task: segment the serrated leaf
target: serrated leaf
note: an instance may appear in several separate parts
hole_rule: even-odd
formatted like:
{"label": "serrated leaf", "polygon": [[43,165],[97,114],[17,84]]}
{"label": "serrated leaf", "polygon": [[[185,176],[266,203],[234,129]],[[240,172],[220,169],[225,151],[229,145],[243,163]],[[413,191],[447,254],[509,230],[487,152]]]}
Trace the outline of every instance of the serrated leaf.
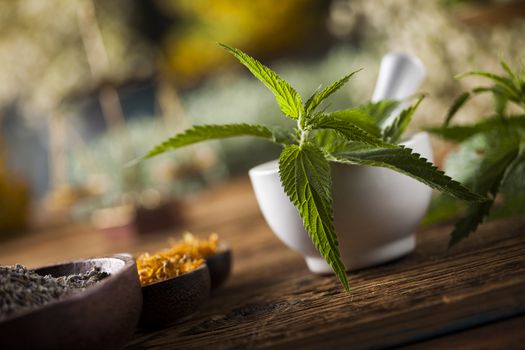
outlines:
{"label": "serrated leaf", "polygon": [[478,94],[488,92],[494,92],[495,86],[489,87],[487,87],[483,86],[485,87],[476,87],[471,90],[472,93],[474,94]]}
{"label": "serrated leaf", "polygon": [[329,129],[334,130],[342,134],[350,141],[355,141],[370,145],[379,146],[384,145],[384,143],[380,138],[369,133],[347,119],[341,119],[337,118],[332,114],[323,114],[318,116],[313,120],[311,125],[313,129]]}
{"label": "serrated leaf", "polygon": [[456,77],[459,79],[469,76],[478,76],[486,78],[491,80],[496,83],[497,86],[501,87],[502,91],[503,91],[508,95],[510,100],[519,100],[519,93],[516,89],[512,81],[508,78],[497,75],[489,72],[481,71],[473,71],[462,74]]}
{"label": "serrated leaf", "polygon": [[492,92],[496,115],[505,116],[508,102],[511,101],[525,108],[525,88],[524,81],[521,80],[519,73],[515,74],[505,62],[499,61],[502,67],[508,76],[502,76],[488,72],[482,71],[473,71],[457,76],[457,78],[462,78],[468,76],[478,76],[486,78],[495,83],[492,87],[478,87],[473,89],[469,92],[464,93],[455,101],[451,107],[443,125],[447,126],[450,121],[456,113],[462,106],[465,102],[476,94],[487,92]]}
{"label": "serrated leaf", "polygon": [[413,115],[422,101],[426,97],[423,95],[418,98],[416,102],[409,107],[403,110],[386,126],[382,128],[383,139],[389,143],[397,143],[406,129],[411,120]]}
{"label": "serrated leaf", "polygon": [[334,271],[345,289],[349,291],[349,285],[346,276],[346,269],[339,253],[338,242],[333,222],[330,167],[321,150],[311,144],[303,144],[302,146],[292,145],[286,146],[281,154],[279,162],[279,173],[284,190],[299,212],[306,230],[309,234],[315,246]]}
{"label": "serrated leaf", "polygon": [[464,211],[466,203],[458,200],[449,196],[440,193],[440,194],[433,196],[429,207],[427,212],[421,222],[422,227],[427,227],[453,219],[458,218]]}
{"label": "serrated leaf", "polygon": [[459,151],[447,158],[447,169],[450,169],[451,165],[456,165],[451,173],[457,173],[459,178],[475,192],[492,197],[490,202],[470,205],[464,218],[458,221],[451,235],[450,247],[465,238],[478,227],[489,213],[494,199],[519,153],[520,139],[513,129],[493,129],[486,133],[478,133],[471,139],[461,144]]}
{"label": "serrated leaf", "polygon": [[458,221],[455,225],[455,227],[450,236],[449,244],[449,248],[455,245],[467,237],[470,233],[475,231],[478,227],[488,215],[493,204],[493,200],[491,200],[481,203],[475,203],[470,205],[467,210],[466,216]]}
{"label": "serrated leaf", "polygon": [[360,69],[349,74],[322,90],[314,93],[306,102],[305,107],[307,114],[309,114],[316,109],[317,106],[324,100],[348,82],[353,75],[360,71]]}
{"label": "serrated leaf", "polygon": [[510,146],[509,148],[503,149],[503,147],[499,147],[496,149],[487,150],[483,157],[476,168],[477,170],[478,176],[470,181],[473,191],[482,194],[486,194],[492,191],[497,191],[500,182],[506,171],[518,154],[518,148]]}
{"label": "serrated leaf", "polygon": [[400,104],[400,101],[394,100],[390,100],[387,99],[376,102],[370,102],[359,107],[363,111],[370,116],[375,120],[376,125],[380,126],[390,117],[395,110]]}
{"label": "serrated leaf", "polygon": [[441,127],[431,128],[427,128],[424,130],[432,134],[440,137],[447,140],[459,142],[463,141],[471,137],[480,131],[482,125],[464,125],[466,126]]}
{"label": "serrated leaf", "polygon": [[290,84],[283,79],[276,73],[269,68],[265,66],[257,60],[238,49],[220,43],[218,44],[230,53],[235,57],[257,78],[267,86],[274,95],[281,110],[285,115],[293,119],[298,119],[303,112],[303,104],[300,96]]}
{"label": "serrated leaf", "polygon": [[273,126],[269,129],[272,131],[272,141],[281,145],[296,144],[299,142],[299,135],[300,133],[298,129],[292,127],[292,129],[280,126]]}
{"label": "serrated leaf", "polygon": [[478,87],[473,89],[469,92],[465,92],[456,98],[451,106],[448,111],[443,123],[443,127],[447,127],[452,119],[466,102],[476,95],[487,92],[495,92],[495,87]]}
{"label": "serrated leaf", "polygon": [[364,144],[352,143],[345,150],[339,151],[329,155],[329,159],[341,163],[376,166],[388,168],[404,174],[413,178],[429,186],[453,197],[467,201],[474,201],[481,202],[487,199],[471,191],[439,170],[431,163],[417,153],[413,153],[411,149],[400,146],[391,145],[387,148],[383,147],[372,147]]}
{"label": "serrated leaf", "polygon": [[445,166],[446,172],[471,188],[475,192],[483,194],[487,194],[492,187],[495,179],[501,174],[518,154],[520,143],[520,139],[518,133],[512,128],[494,128],[486,132],[481,132],[461,143],[457,151],[453,152],[446,159]]}
{"label": "serrated leaf", "polygon": [[330,154],[346,148],[349,142],[347,138],[343,135],[335,130],[329,129],[319,129],[314,131],[314,135],[311,139],[313,143],[326,153]]}
{"label": "serrated leaf", "polygon": [[525,196],[525,138],[523,135],[520,140],[516,140],[520,143],[517,146],[517,154],[513,161],[509,165],[502,180],[502,185],[506,186],[511,185],[505,189],[508,191],[517,191],[522,192]]}
{"label": "serrated leaf", "polygon": [[504,119],[499,116],[492,117],[479,122],[475,124],[443,127],[431,128],[424,129],[427,131],[437,136],[451,141],[462,142],[475,135],[481,133],[488,132],[495,129],[508,128],[525,129],[525,115],[520,115],[518,116],[510,116]]}
{"label": "serrated leaf", "polygon": [[492,198],[486,202],[480,203],[474,203],[470,204],[464,217],[456,222],[454,229],[450,234],[449,247],[450,248],[469,236],[472,232],[476,231],[478,227],[485,219],[489,215],[495,199],[501,185],[503,177],[505,176],[509,162],[501,163],[499,164],[495,164],[495,168],[490,170],[490,174],[484,178],[484,186],[491,186],[486,192],[490,192]]}
{"label": "serrated leaf", "polygon": [[464,92],[454,100],[453,104],[452,104],[447,113],[445,120],[443,124],[444,127],[447,126],[458,111],[472,96],[470,92]]}
{"label": "serrated leaf", "polygon": [[240,136],[254,136],[264,138],[276,142],[284,142],[291,139],[287,139],[284,135],[282,129],[277,129],[275,133],[271,128],[262,125],[242,124],[233,124],[215,125],[198,125],[172,137],[152,148],[143,158],[150,158],[168,151],[172,150],[192,144],[213,139],[219,139]]}
{"label": "serrated leaf", "polygon": [[502,60],[500,60],[500,64],[501,66],[507,74],[509,78],[514,84],[514,85],[518,91],[521,90],[522,86],[521,88],[522,83],[520,79],[519,74],[514,74],[514,73],[508,65],[507,63]]}
{"label": "serrated leaf", "polygon": [[325,116],[346,122],[354,125],[374,136],[378,137],[382,136],[379,128],[372,117],[361,109],[359,108],[354,109],[349,109],[336,111],[324,114]]}
{"label": "serrated leaf", "polygon": [[500,192],[503,200],[501,204],[491,212],[491,218],[503,218],[518,215],[525,215],[525,143],[520,144],[520,151],[518,155],[508,167],[502,180],[500,188]]}
{"label": "serrated leaf", "polygon": [[508,65],[507,63],[502,60],[500,60],[500,64],[501,66],[505,71],[509,77],[513,82],[515,82],[517,81],[517,77],[516,76],[512,71]]}
{"label": "serrated leaf", "polygon": [[494,108],[497,115],[503,116],[506,114],[506,110],[508,102],[508,98],[506,94],[502,92],[500,87],[499,86],[495,86],[492,94],[494,102]]}

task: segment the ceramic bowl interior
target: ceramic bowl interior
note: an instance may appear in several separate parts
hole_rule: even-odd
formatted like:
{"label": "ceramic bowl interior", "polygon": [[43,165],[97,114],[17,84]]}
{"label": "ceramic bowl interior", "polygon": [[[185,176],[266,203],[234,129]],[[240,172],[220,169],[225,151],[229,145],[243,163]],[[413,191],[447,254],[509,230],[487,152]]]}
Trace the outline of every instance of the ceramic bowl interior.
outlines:
{"label": "ceramic bowl interior", "polygon": [[40,268],[35,270],[38,274],[45,275],[49,274],[56,277],[89,271],[92,267],[100,267],[102,271],[110,273],[108,277],[83,291],[69,295],[35,309],[29,310],[14,314],[0,321],[0,337],[2,341],[2,348],[39,349],[113,349],[122,347],[130,339],[136,328],[142,307],[142,300],[140,284],[134,259],[130,255],[121,255],[88,259],[58,264]]}
{"label": "ceramic bowl interior", "polygon": [[202,266],[190,272],[162,281],[150,284],[142,287],[143,301],[143,308],[140,320],[140,326],[143,328],[160,328],[176,321],[180,321],[188,316],[198,309],[209,297],[211,288],[211,281],[209,271],[207,265],[203,264]]}

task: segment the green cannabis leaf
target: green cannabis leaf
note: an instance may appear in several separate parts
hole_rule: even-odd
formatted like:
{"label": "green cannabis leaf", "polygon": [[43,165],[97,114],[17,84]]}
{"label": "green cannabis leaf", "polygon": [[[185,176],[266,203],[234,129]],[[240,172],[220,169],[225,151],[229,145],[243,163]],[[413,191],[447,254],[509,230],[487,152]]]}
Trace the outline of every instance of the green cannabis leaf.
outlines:
{"label": "green cannabis leaf", "polygon": [[426,130],[442,138],[450,141],[461,142],[466,140],[475,135],[489,132],[492,130],[501,130],[506,128],[511,129],[525,129],[525,115],[510,116],[507,118],[502,118],[496,115],[481,121],[475,124],[467,125],[452,126],[428,128]]}
{"label": "green cannabis leaf", "polygon": [[281,78],[273,71],[245,53],[240,50],[230,47],[224,44],[218,43],[220,45],[234,56],[244,65],[249,69],[251,73],[268,87],[275,96],[278,104],[282,112],[293,119],[297,119],[302,115],[303,109],[302,101],[300,96],[290,84]]}
{"label": "green cannabis leaf", "polygon": [[500,90],[496,87],[478,87],[463,93],[455,99],[448,111],[444,121],[443,127],[447,127],[452,119],[456,114],[463,106],[467,102],[473,97],[482,93],[488,93],[492,92],[494,95],[498,95],[498,100],[500,100],[501,96],[499,92]]}
{"label": "green cannabis leaf", "polygon": [[471,232],[475,231],[489,213],[494,201],[490,200],[482,203],[475,203],[470,205],[467,210],[465,217],[459,220],[455,225],[454,230],[450,233],[449,248],[455,245],[467,237]]}
{"label": "green cannabis leaf", "polygon": [[315,118],[311,124],[312,128],[317,129],[331,129],[339,132],[347,138],[348,140],[353,141],[360,142],[371,145],[378,146],[382,145],[384,142],[379,138],[370,134],[355,124],[351,123],[348,119],[340,119],[333,116],[333,114],[323,114]]}
{"label": "green cannabis leaf", "polygon": [[332,129],[320,129],[313,133],[312,142],[325,152],[327,156],[334,153],[344,149],[347,147],[349,142],[345,136],[339,132]]}
{"label": "green cannabis leaf", "polygon": [[305,105],[306,113],[310,113],[314,111],[317,107],[323,101],[349,81],[351,77],[355,74],[361,70],[357,70],[347,75],[319,92],[313,94],[307,101]]}
{"label": "green cannabis leaf", "polygon": [[450,121],[458,111],[471,97],[472,96],[471,92],[464,92],[459,96],[457,97],[449,109],[449,110],[445,118],[444,124],[445,128],[449,123]]}
{"label": "green cannabis leaf", "polygon": [[329,113],[323,114],[329,118],[330,118],[350,124],[355,126],[378,138],[381,137],[381,132],[374,119],[368,114],[361,109],[356,108],[352,109],[341,110]]}
{"label": "green cannabis leaf", "polygon": [[301,214],[305,228],[309,233],[316,248],[337,274],[345,289],[349,290],[348,281],[345,274],[345,268],[340,256],[338,248],[338,243],[333,222],[333,217],[330,168],[328,162],[320,149],[306,142],[302,147],[295,145],[286,146],[281,154],[279,161],[279,172],[284,189],[292,202],[298,209]]}
{"label": "green cannabis leaf", "polygon": [[450,156],[447,160],[447,167],[451,173],[462,180],[473,192],[489,195],[490,200],[482,205],[472,204],[468,207],[466,217],[458,221],[451,235],[450,246],[456,244],[476,229],[489,214],[493,203],[505,176],[512,169],[511,164],[515,164],[515,160],[519,153],[520,138],[514,129],[500,128],[495,128],[484,132],[480,132],[463,142],[458,152]]}
{"label": "green cannabis leaf", "polygon": [[423,99],[425,98],[425,95],[421,95],[414,104],[407,108],[402,111],[399,115],[395,117],[391,123],[384,127],[382,131],[383,137],[387,142],[393,143],[397,143],[400,139],[402,135],[405,131],[411,120],[413,115]]}
{"label": "green cannabis leaf", "polygon": [[520,100],[519,94],[520,94],[519,90],[521,87],[516,88],[513,81],[507,77],[500,76],[492,73],[481,71],[473,71],[457,76],[458,80],[459,79],[469,76],[478,76],[490,79],[497,84],[493,87],[500,89],[502,92],[504,94],[513,100],[518,101]]}
{"label": "green cannabis leaf", "polygon": [[291,143],[291,134],[286,135],[281,129],[272,129],[268,127],[260,125],[240,124],[231,124],[215,125],[198,125],[168,139],[150,150],[145,156],[145,158],[150,158],[174,149],[207,140],[218,139],[240,136],[254,136],[264,138],[277,143]]}
{"label": "green cannabis leaf", "polygon": [[491,211],[491,218],[497,218],[521,215],[525,212],[525,143],[520,144],[520,150],[518,155],[510,165],[509,165],[500,185],[499,192],[503,200],[498,206]]}
{"label": "green cannabis leaf", "polygon": [[361,106],[360,108],[363,112],[367,114],[374,120],[377,126],[382,128],[387,119],[388,119],[400,104],[400,101],[395,100],[391,100],[385,99],[387,100],[383,100],[376,102],[370,102]]}
{"label": "green cannabis leaf", "polygon": [[[503,206],[511,205],[513,210],[509,211],[514,214],[525,214],[525,195],[522,190],[525,186],[525,177],[516,174],[516,169],[525,169],[525,157],[521,157],[525,144],[525,114],[511,115],[506,112],[509,101],[525,112],[525,65],[515,72],[511,70],[508,64],[502,61],[501,66],[506,75],[498,75],[490,72],[478,71],[470,72],[457,77],[478,76],[488,79],[494,85],[478,87],[463,93],[454,101],[448,112],[443,126],[427,129],[432,133],[445,139],[459,142],[458,151],[453,153],[447,158],[446,167],[448,173],[465,184],[474,192],[489,197],[488,201],[481,203],[471,203],[467,209],[465,216],[457,222],[451,236],[449,246],[453,246],[474,232],[478,227],[491,212],[492,207],[498,194],[503,191]],[[491,93],[494,100],[494,108],[493,115],[471,125],[450,126],[449,123],[462,107],[473,97],[483,93]]]}
{"label": "green cannabis leaf", "polygon": [[[221,44],[220,45],[249,69],[251,73],[265,84],[275,96],[278,104],[284,115],[296,120],[296,127],[288,129],[246,124],[208,125],[195,126],[161,143],[148,152],[144,158],[149,158],[164,152],[205,140],[248,135],[262,138],[285,146],[279,160],[279,173],[283,187],[290,200],[297,208],[305,227],[317,249],[334,271],[345,289],[349,289],[344,264],[339,253],[337,236],[334,228],[329,161],[333,161],[387,167],[414,177],[420,181],[449,194],[468,201],[480,201],[482,197],[471,192],[439,171],[429,163],[407,149],[391,143],[387,143],[382,134],[384,123],[399,105],[398,101],[382,101],[365,105],[357,108],[331,112],[316,112],[316,108],[328,97],[343,86],[356,72],[351,73],[322,90],[313,94],[303,106],[301,97],[292,86],[267,67],[240,50]],[[389,136],[392,140],[400,137],[419,102],[397,116],[398,123],[390,128]],[[356,150],[356,145],[362,148]]]}
{"label": "green cannabis leaf", "polygon": [[[486,139],[482,143],[484,147],[483,151],[484,157],[471,157],[470,162],[462,165],[468,167],[470,172],[474,174],[483,174],[483,176],[471,176],[465,179],[473,190],[478,193],[489,193],[491,197],[489,201],[482,203],[474,203],[470,204],[465,217],[461,219],[456,223],[449,242],[450,247],[458,243],[465,238],[478,227],[489,214],[501,185],[507,173],[512,170],[511,164],[514,164],[518,155],[518,148],[516,143],[520,141],[510,134],[502,135],[497,131],[493,131],[486,134],[477,135],[478,138]],[[499,137],[504,137],[504,142],[494,142]],[[479,153],[480,148],[476,149]]]}
{"label": "green cannabis leaf", "polygon": [[409,176],[431,187],[447,194],[461,200],[480,202],[485,200],[485,197],[473,193],[456,181],[455,181],[438,169],[431,163],[417,153],[413,153],[411,149],[388,144],[388,147],[373,147],[369,145],[354,143],[350,143],[346,149],[341,150],[329,155],[330,160],[337,162],[358,165],[368,165],[388,168]]}

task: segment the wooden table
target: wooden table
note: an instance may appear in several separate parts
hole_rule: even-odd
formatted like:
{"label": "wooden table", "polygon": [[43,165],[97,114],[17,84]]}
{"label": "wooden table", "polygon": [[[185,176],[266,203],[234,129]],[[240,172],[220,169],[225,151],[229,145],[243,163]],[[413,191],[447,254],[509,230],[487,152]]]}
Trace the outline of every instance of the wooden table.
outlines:
{"label": "wooden table", "polygon": [[[450,225],[419,231],[416,252],[392,263],[348,274],[352,292],[345,294],[335,277],[313,275],[308,271],[302,258],[296,253],[288,249],[273,235],[260,214],[247,180],[238,180],[198,195],[187,201],[184,211],[187,222],[184,228],[201,235],[216,231],[232,246],[234,254],[234,269],[229,281],[212,295],[210,300],[188,319],[161,330],[153,332],[138,331],[128,345],[128,349],[237,349],[260,348],[293,349],[350,349],[402,347],[408,349],[525,349],[525,217],[486,224],[473,236],[452,250],[446,248]],[[18,262],[33,266],[69,259],[124,251],[137,252],[156,249],[166,245],[166,239],[183,230],[118,241],[111,240],[86,226],[75,226],[26,236],[0,246],[0,264],[10,264]]]}

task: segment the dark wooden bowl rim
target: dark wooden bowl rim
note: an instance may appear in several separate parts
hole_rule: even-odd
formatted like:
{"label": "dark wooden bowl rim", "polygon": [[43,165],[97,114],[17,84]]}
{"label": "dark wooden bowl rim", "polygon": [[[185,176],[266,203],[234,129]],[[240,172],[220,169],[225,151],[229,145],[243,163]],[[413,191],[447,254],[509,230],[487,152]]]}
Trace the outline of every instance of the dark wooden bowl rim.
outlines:
{"label": "dark wooden bowl rim", "polygon": [[8,322],[20,317],[23,317],[34,312],[47,309],[61,303],[67,303],[77,301],[85,298],[85,297],[95,293],[106,284],[109,280],[114,278],[135,264],[135,259],[130,254],[124,253],[112,255],[67,261],[30,269],[34,271],[51,268],[64,265],[76,264],[96,260],[100,260],[115,259],[123,261],[124,265],[119,268],[117,272],[113,272],[106,278],[80,292],[73,293],[51,301],[41,306],[31,309],[27,309],[13,314],[5,318],[0,318],[0,323]]}
{"label": "dark wooden bowl rim", "polygon": [[205,257],[204,259],[218,255],[223,254],[229,251],[231,251],[231,247],[227,244],[221,242],[219,245],[218,245],[216,253]]}
{"label": "dark wooden bowl rim", "polygon": [[160,281],[154,282],[140,287],[145,288],[151,286],[152,286],[178,278],[188,276],[188,277],[185,278],[192,278],[188,275],[191,275],[196,271],[200,269],[207,268],[206,265],[206,259],[209,258],[217,256],[228,252],[231,250],[229,246],[225,244],[221,243],[218,247],[217,251],[215,254],[204,257],[204,263],[197,268],[189,272]]}

